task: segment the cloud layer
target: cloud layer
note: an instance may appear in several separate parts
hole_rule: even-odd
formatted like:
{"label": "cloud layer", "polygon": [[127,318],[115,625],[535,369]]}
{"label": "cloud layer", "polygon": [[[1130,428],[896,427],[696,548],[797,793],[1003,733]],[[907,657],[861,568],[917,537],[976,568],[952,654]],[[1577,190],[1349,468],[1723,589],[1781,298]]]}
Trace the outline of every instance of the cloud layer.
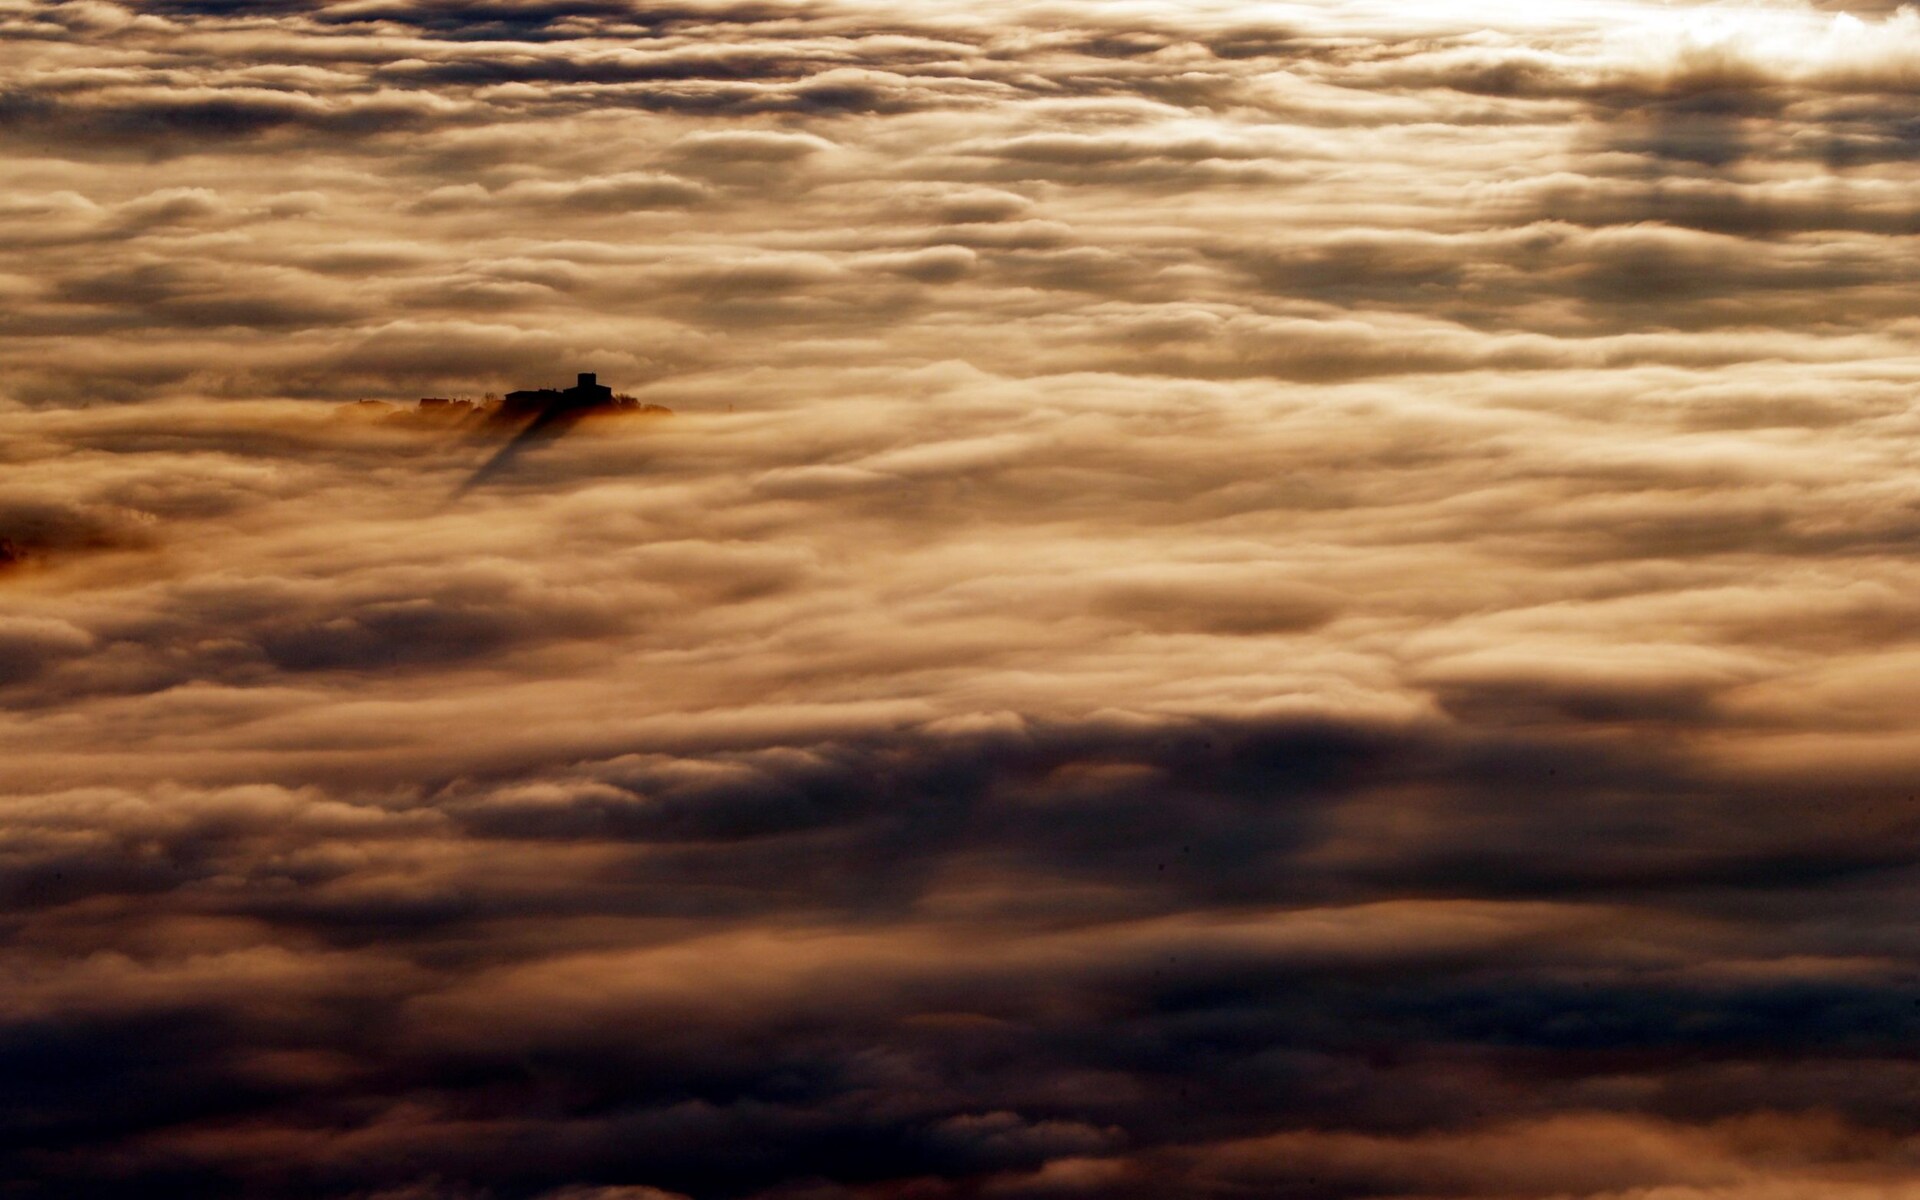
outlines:
{"label": "cloud layer", "polygon": [[[1915,452],[1918,14],[1884,5],[1390,4],[271,3],[0,3],[0,636],[0,1176],[9,1195],[614,1200],[1035,1200],[1060,1197],[1898,1200],[1920,1196],[1920,946],[1911,924],[1920,848]],[[563,384],[579,369],[677,416],[589,419],[471,483],[501,444],[484,431],[349,403]]]}

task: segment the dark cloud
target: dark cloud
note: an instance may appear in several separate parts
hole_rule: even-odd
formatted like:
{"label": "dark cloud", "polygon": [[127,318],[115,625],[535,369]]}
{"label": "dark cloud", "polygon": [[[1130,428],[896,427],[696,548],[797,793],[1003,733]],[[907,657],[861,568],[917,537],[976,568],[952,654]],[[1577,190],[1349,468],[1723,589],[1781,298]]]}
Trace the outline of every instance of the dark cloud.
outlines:
{"label": "dark cloud", "polygon": [[[35,1132],[23,1160],[88,1195],[138,1179],[155,1188],[305,1194],[418,1180],[529,1195],[581,1180],[642,1179],[691,1194],[743,1194],[809,1176],[851,1185],[921,1174],[979,1181],[1095,1158],[1089,1178],[1223,1169],[1207,1145],[1331,1125],[1375,1153],[1321,1163],[1339,1179],[1450,1179],[1428,1153],[1394,1157],[1404,1138],[1474,1141],[1598,1103],[1610,1079],[1683,1062],[1746,1066],[1744,1078],[1671,1076],[1614,1129],[1792,1104],[1791,1082],[1752,1069],[1779,1056],[1834,1063],[1896,1055],[1912,1034],[1913,981],[1869,962],[1794,965],[1792,933],[1765,960],[1688,965],[1751,897],[1826,880],[1779,865],[1741,877],[1688,868],[1651,893],[1615,834],[1560,843],[1550,861],[1485,824],[1471,840],[1517,857],[1373,874],[1356,866],[1392,861],[1391,838],[1327,871],[1344,813],[1438,789],[1465,797],[1513,792],[1515,818],[1551,826],[1610,795],[1667,793],[1673,820],[1698,820],[1699,806],[1670,803],[1687,771],[1551,742],[1469,746],[1442,731],[1291,722],[1115,724],[866,739],[703,759],[655,755],[611,759],[568,786],[526,780],[440,794],[431,806],[394,811],[281,792],[49,797],[27,813],[68,885],[95,897],[124,893],[224,921],[241,943],[265,923],[335,948],[199,950],[179,963],[102,962],[34,984],[45,1011],[14,1027],[22,1124]],[[1609,881],[1577,902],[1547,878],[1500,899],[1458,897],[1527,878],[1525,863],[1582,861]],[[1688,1155],[1623,1162],[1612,1145],[1605,1180],[1671,1180]],[[84,1098],[145,1081],[140,1100],[102,1128]],[[1868,1141],[1892,1112],[1829,1097]],[[1524,817],[1520,795],[1557,777],[1560,804]],[[443,883],[392,875],[431,848]],[[1645,965],[1620,972],[1617,941],[1639,931]],[[1712,839],[1647,830],[1649,854]],[[345,1136],[325,1132],[348,1111],[376,1113]],[[574,857],[571,887],[531,886]],[[82,1148],[150,1130],[105,1159]],[[537,913],[549,935],[529,943],[515,926]],[[88,979],[96,999],[51,1007]],[[788,915],[772,926],[740,923],[753,912]],[[1336,1153],[1303,1141],[1293,1161]],[[238,972],[248,992],[214,990]]]}
{"label": "dark cloud", "polygon": [[240,87],[221,88],[137,89],[86,103],[27,93],[0,94],[0,134],[44,152],[132,151],[141,154],[187,153],[198,147],[254,140],[282,130],[340,138],[359,138],[444,122],[449,107],[424,94],[382,93],[331,103],[303,93]]}

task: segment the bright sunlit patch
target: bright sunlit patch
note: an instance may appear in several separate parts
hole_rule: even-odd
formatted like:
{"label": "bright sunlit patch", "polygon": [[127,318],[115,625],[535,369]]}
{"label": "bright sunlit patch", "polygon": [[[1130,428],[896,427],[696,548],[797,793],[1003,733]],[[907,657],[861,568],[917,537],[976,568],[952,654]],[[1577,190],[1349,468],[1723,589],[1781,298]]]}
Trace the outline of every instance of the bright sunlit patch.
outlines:
{"label": "bright sunlit patch", "polygon": [[1608,34],[1609,49],[1655,70],[1678,73],[1735,70],[1788,79],[1911,71],[1920,47],[1920,12],[1906,7],[1885,18],[1866,20],[1849,13],[1830,14],[1797,5],[1713,4],[1684,7],[1640,5],[1634,22]]}

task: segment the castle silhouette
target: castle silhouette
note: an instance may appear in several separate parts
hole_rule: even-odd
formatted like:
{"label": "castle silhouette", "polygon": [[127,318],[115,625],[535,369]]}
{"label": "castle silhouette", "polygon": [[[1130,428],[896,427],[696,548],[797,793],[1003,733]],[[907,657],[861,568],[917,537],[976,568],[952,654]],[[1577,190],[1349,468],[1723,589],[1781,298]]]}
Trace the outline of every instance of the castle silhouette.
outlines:
{"label": "castle silhouette", "polygon": [[[439,396],[421,397],[412,411],[392,414],[401,420],[462,421],[477,417],[510,426],[529,424],[531,428],[544,431],[558,422],[568,427],[579,417],[613,413],[635,413],[654,416],[670,415],[672,410],[658,404],[642,403],[630,395],[616,394],[611,388],[599,384],[595,373],[581,372],[574,386],[563,389],[530,389],[511,391],[498,400],[490,394],[484,402]],[[378,412],[391,412],[392,406],[380,402],[362,400],[360,404]]]}
{"label": "castle silhouette", "polygon": [[565,389],[529,389],[508,392],[501,403],[500,412],[505,415],[529,416],[558,411],[585,411],[597,409],[610,410],[626,406],[617,401],[611,388],[599,384],[595,372],[578,373],[576,385]]}

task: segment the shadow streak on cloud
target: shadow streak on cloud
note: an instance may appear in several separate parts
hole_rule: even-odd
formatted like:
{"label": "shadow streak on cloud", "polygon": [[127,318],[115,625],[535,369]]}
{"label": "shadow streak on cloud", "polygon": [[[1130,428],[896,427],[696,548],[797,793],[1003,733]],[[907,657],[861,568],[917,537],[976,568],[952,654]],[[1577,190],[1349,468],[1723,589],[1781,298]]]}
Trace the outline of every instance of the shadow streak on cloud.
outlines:
{"label": "shadow streak on cloud", "polygon": [[519,457],[539,442],[555,440],[579,423],[583,415],[557,407],[549,407],[537,413],[512,435],[508,443],[491,456],[462,483],[452,498],[456,501],[475,488],[480,487],[508,472]]}

